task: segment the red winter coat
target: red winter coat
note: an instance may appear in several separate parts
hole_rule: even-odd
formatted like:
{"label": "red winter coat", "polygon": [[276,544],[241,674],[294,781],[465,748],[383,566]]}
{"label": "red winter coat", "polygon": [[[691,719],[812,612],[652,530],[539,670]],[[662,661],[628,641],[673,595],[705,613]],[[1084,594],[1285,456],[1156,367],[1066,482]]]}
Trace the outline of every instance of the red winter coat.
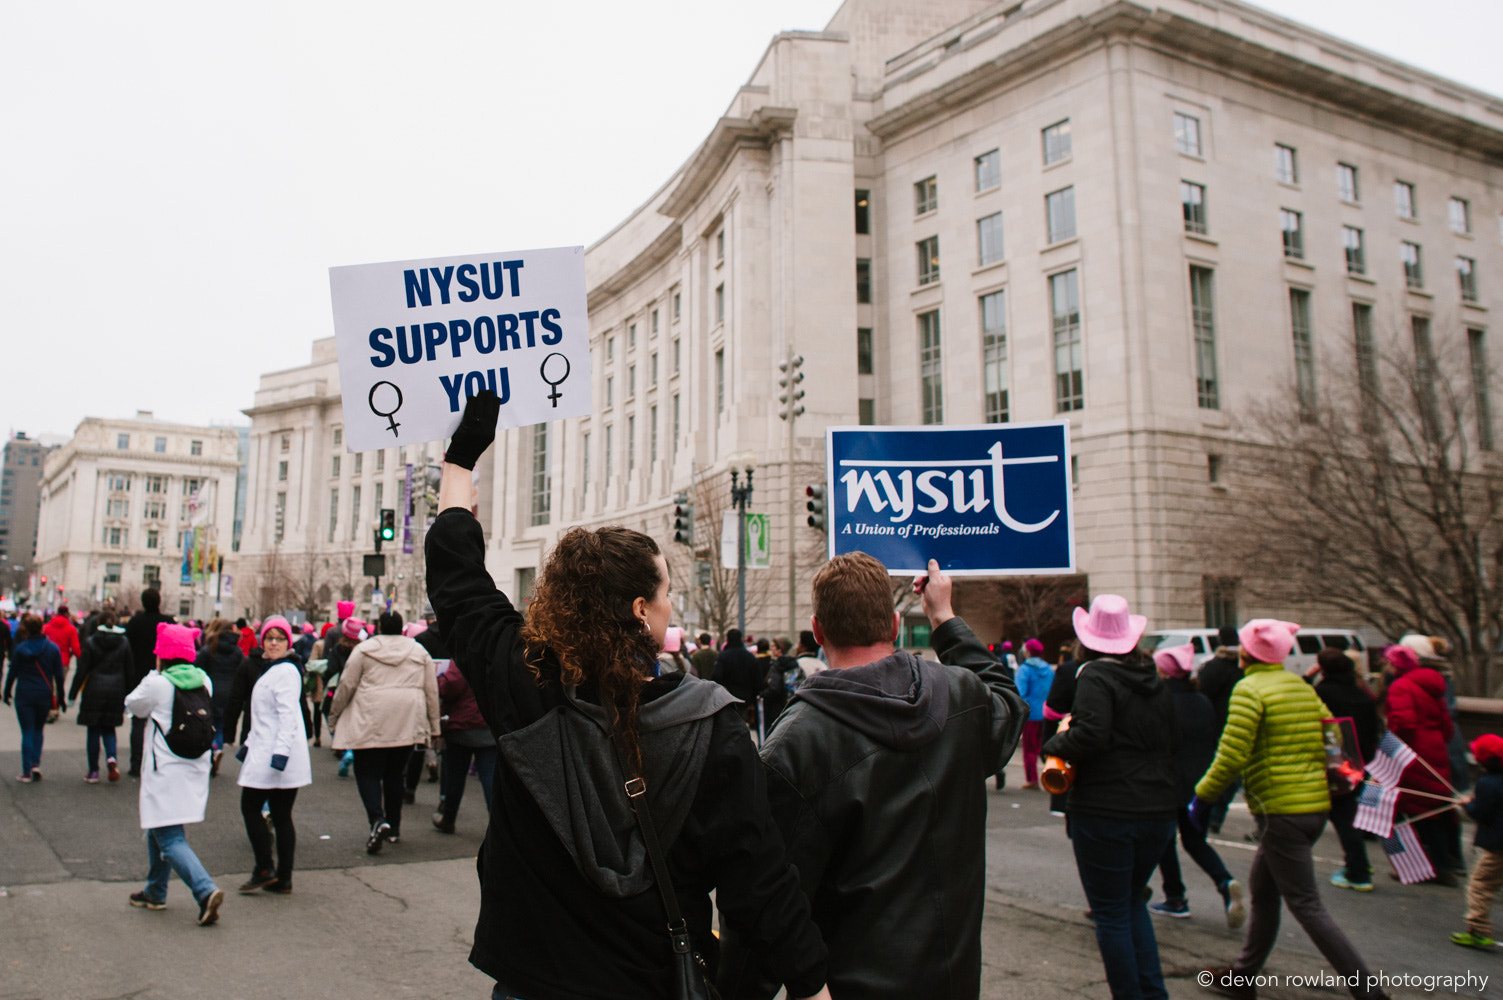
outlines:
{"label": "red winter coat", "polygon": [[438,676],[438,684],[443,733],[447,735],[454,732],[472,729],[488,729],[487,725],[472,691],[457,665],[451,663],[449,669]]}
{"label": "red winter coat", "polygon": [[239,638],[237,644],[243,654],[248,656],[253,648],[256,646],[256,635],[255,631],[248,627],[239,629]]}
{"label": "red winter coat", "polygon": [[[1437,671],[1428,667],[1416,667],[1401,674],[1389,687],[1386,699],[1388,729],[1413,749],[1420,759],[1429,764],[1429,769],[1417,759],[1406,768],[1401,778],[1400,787],[1442,795],[1449,798],[1452,794],[1446,783],[1451,776],[1447,745],[1454,728],[1445,699],[1445,678]],[[1441,800],[1401,794],[1397,807],[1399,814],[1416,815],[1445,805]],[[1437,779],[1430,769],[1434,769],[1444,780]]]}
{"label": "red winter coat", "polygon": [[66,672],[73,657],[81,655],[79,635],[74,625],[65,616],[58,614],[42,626],[43,635],[51,641],[59,650],[62,668]]}

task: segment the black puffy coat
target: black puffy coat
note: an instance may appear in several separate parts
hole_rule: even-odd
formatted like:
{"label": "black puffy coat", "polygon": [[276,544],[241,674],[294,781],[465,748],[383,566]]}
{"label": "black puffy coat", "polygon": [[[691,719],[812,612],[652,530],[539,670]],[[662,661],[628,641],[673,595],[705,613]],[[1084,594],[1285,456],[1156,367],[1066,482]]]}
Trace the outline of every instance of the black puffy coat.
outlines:
{"label": "black puffy coat", "polygon": [[122,724],[128,679],[134,664],[132,651],[124,629],[101,626],[82,646],[79,667],[74,676],[69,695],[70,702],[77,699],[82,690],[82,700],[79,704],[77,724],[105,728],[115,728]]}
{"label": "black puffy coat", "polygon": [[238,644],[239,634],[232,629],[219,633],[214,648],[205,648],[200,651],[194,664],[209,676],[212,685],[211,708],[215,715],[223,717],[228,706],[238,670],[245,657]]}
{"label": "black puffy coat", "polygon": [[1189,678],[1165,678],[1165,684],[1173,698],[1175,713],[1178,719],[1181,744],[1174,756],[1174,764],[1179,790],[1179,804],[1187,806],[1194,795],[1194,786],[1206,772],[1214,758],[1219,739],[1220,731],[1211,702],[1205,695],[1197,691]]}

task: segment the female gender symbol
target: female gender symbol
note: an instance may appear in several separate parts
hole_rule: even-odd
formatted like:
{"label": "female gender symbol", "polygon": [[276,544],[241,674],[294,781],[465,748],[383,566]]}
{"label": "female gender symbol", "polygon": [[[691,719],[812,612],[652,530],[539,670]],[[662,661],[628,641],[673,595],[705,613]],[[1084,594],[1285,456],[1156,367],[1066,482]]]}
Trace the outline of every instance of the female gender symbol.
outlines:
{"label": "female gender symbol", "polygon": [[[400,387],[391,382],[382,380],[372,386],[368,394],[368,405],[374,414],[388,418],[388,427],[396,437],[400,424],[394,420],[394,414],[403,406],[403,397]],[[396,394],[396,401],[394,406],[388,410],[377,409],[375,398],[376,392],[382,386],[389,386]]]}
{"label": "female gender symbol", "polygon": [[[553,390],[548,397],[552,402],[552,407],[557,408],[557,400],[562,397],[557,387],[569,376],[571,369],[569,359],[563,354],[555,352],[546,356],[540,366],[540,374],[543,380],[551,386]],[[563,373],[555,379],[549,377],[548,372],[549,362],[555,358],[561,359],[564,364]]]}

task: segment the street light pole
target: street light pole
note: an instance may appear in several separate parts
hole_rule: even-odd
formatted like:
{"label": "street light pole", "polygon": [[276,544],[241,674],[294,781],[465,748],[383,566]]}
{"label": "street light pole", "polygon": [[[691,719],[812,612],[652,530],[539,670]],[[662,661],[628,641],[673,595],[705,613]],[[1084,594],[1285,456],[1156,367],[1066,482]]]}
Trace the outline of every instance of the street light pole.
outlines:
{"label": "street light pole", "polygon": [[737,553],[738,627],[744,637],[746,628],[745,559],[746,533],[746,514],[753,491],[752,480],[754,471],[748,466],[744,471],[746,482],[744,487],[738,485],[738,472],[734,468],[730,472],[732,482],[731,490],[732,501],[737,511],[738,522],[737,531]]}

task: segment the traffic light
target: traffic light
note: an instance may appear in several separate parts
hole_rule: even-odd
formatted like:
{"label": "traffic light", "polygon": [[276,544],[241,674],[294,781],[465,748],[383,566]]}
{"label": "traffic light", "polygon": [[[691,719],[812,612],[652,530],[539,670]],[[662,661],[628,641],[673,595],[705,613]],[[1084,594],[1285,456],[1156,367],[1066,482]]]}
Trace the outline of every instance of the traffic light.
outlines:
{"label": "traffic light", "polygon": [[827,530],[826,504],[825,500],[826,490],[823,484],[812,484],[805,487],[805,493],[807,498],[806,507],[808,512],[807,522],[808,526],[822,530]]}
{"label": "traffic light", "polygon": [[384,508],[380,510],[379,537],[382,541],[390,542],[394,540],[396,531],[395,520],[395,509]]}
{"label": "traffic light", "polygon": [[805,379],[805,373],[801,370],[804,360],[801,355],[796,355],[791,358],[779,363],[779,369],[783,374],[778,380],[780,391],[778,398],[781,407],[779,415],[780,419],[787,420],[802,415],[806,410],[801,402],[806,392],[798,385]]}
{"label": "traffic light", "polygon": [[689,496],[687,492],[681,492],[675,495],[674,520],[674,541],[692,547],[694,543],[694,509],[693,504],[689,502]]}
{"label": "traffic light", "polygon": [[45,574],[40,577],[40,585],[45,588],[48,582],[48,578]]}

